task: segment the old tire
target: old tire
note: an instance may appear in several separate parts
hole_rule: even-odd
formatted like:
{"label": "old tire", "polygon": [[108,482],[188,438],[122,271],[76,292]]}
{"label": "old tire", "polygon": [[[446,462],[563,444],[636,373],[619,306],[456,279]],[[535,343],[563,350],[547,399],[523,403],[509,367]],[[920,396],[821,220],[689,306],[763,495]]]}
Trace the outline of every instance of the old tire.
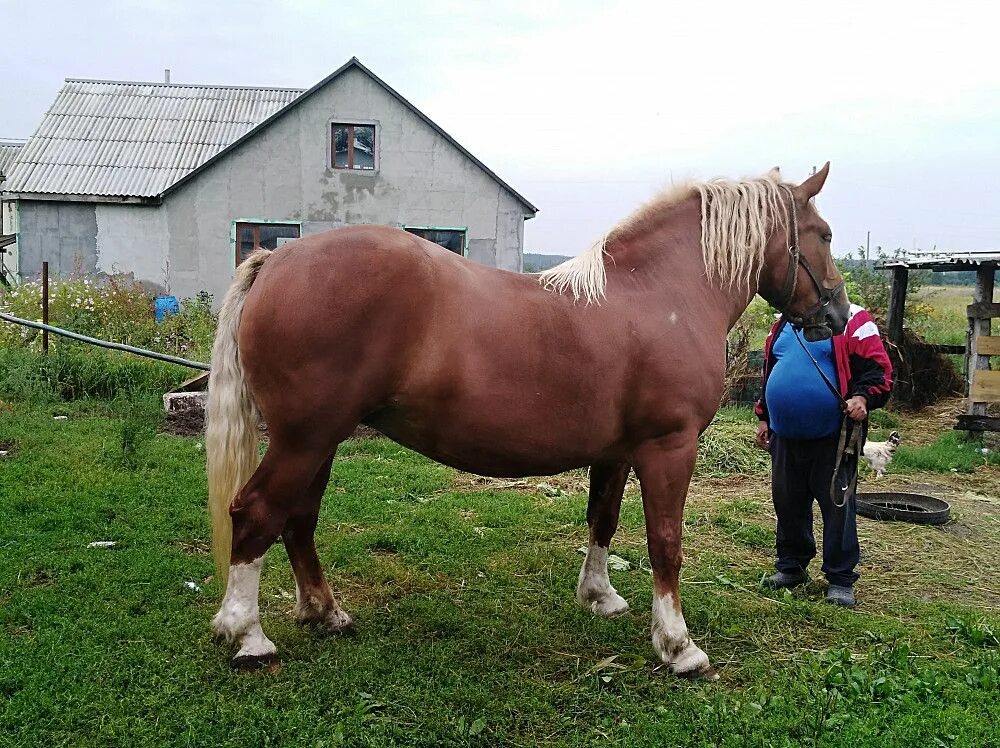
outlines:
{"label": "old tire", "polygon": [[908,493],[885,492],[858,494],[856,502],[858,514],[876,520],[902,521],[917,524],[929,524],[934,525],[946,523],[950,517],[950,505],[946,501],[925,495]]}

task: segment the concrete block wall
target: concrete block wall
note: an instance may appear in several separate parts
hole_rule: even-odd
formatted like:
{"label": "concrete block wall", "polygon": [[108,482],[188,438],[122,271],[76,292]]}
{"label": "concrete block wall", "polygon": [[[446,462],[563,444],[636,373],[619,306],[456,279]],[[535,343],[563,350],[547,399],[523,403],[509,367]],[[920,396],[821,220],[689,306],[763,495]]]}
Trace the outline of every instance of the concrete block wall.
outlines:
{"label": "concrete block wall", "polygon": [[77,202],[23,201],[19,202],[18,251],[19,273],[25,279],[33,278],[41,272],[43,262],[48,261],[51,275],[68,275],[78,270],[91,273],[96,266],[97,248],[97,222],[94,204]]}

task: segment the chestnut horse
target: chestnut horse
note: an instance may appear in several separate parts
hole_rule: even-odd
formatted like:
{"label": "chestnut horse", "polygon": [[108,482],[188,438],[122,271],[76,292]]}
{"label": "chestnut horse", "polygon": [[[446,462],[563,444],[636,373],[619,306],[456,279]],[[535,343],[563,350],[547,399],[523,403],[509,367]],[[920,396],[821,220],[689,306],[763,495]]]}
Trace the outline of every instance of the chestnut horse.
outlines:
{"label": "chestnut horse", "polygon": [[[608,581],[607,560],[628,473],[633,468],[640,481],[653,579],[652,646],[674,673],[714,677],[707,655],[690,639],[679,601],[682,512],[696,457],[698,438],[716,413],[723,388],[727,333],[757,292],[795,320],[813,340],[844,330],[849,305],[830,252],[830,230],[811,202],[827,178],[829,164],[798,186],[784,183],[777,172],[744,181],[716,180],[675,188],[640,208],[585,253],[537,277],[483,267],[397,228],[355,225],[295,241],[274,252],[258,250],[239,266],[222,308],[212,358],[206,443],[215,555],[227,592],[213,624],[217,637],[237,643],[234,667],[256,667],[275,658],[277,649],[260,628],[258,594],[263,555],[280,536],[296,576],[296,617],[326,633],[344,633],[354,626],[331,592],[313,544],[318,513],[337,447],[361,422],[436,461],[481,475],[502,477],[552,474],[589,465],[589,549],[579,576],[576,599],[599,616],[615,616],[629,607]],[[271,440],[263,459],[259,459],[259,418],[266,422]]]}

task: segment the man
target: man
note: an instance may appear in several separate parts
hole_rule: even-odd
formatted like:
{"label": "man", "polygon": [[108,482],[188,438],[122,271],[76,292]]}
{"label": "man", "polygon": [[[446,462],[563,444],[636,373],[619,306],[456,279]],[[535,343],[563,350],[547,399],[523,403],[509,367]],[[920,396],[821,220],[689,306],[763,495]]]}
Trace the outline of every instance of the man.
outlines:
{"label": "man", "polygon": [[[823,516],[823,571],[829,583],[826,600],[851,609],[855,604],[853,586],[859,575],[854,571],[859,559],[854,493],[859,457],[867,430],[867,413],[886,404],[890,394],[892,367],[875,323],[867,311],[852,303],[845,333],[824,341],[809,343],[782,316],[773,326],[766,340],[762,394],[755,407],[759,420],[756,437],[757,445],[770,451],[772,458],[772,497],[777,518],[776,573],[764,580],[765,585],[775,589],[793,587],[808,582],[807,566],[816,553],[812,522],[812,502],[817,499]],[[859,428],[856,453],[839,455],[843,424],[848,445]],[[830,383],[817,370],[817,364]]]}

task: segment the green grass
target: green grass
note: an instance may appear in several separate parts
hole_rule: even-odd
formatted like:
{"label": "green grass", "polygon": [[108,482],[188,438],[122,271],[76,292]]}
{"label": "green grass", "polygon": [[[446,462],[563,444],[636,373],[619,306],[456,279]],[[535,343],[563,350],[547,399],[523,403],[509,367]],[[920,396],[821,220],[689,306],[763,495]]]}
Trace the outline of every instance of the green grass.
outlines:
{"label": "green grass", "polygon": [[[761,477],[697,479],[685,513],[684,603],[691,634],[706,648],[722,675],[718,684],[680,681],[656,669],[648,631],[651,596],[640,500],[630,485],[614,550],[632,565],[611,577],[634,610],[617,620],[599,620],[575,605],[572,594],[586,536],[584,483],[577,474],[546,480],[565,489],[541,490],[533,480],[504,488],[455,473],[385,440],[346,443],[341,451],[320,518],[319,551],[332,583],[359,626],[356,638],[321,640],[291,622],[294,586],[283,548],[270,551],[262,584],[262,622],[284,659],[280,673],[237,675],[228,669],[228,649],[210,642],[208,623],[219,601],[207,547],[203,451],[197,439],[151,434],[155,419],[145,404],[93,402],[0,407],[0,440],[14,447],[0,465],[0,746],[336,746],[591,745],[800,746],[988,746],[1000,741],[1000,659],[998,602],[979,586],[961,586],[970,567],[995,580],[999,514],[965,518],[978,540],[966,546],[939,528],[864,526],[865,554],[859,611],[835,610],[821,603],[822,585],[784,594],[762,592],[756,583],[770,566],[773,526]],[[881,579],[906,573],[906,580],[875,594]],[[884,546],[913,550],[888,564]],[[87,548],[95,540],[114,540],[114,549]]]}
{"label": "green grass", "polygon": [[967,473],[985,465],[1000,465],[1000,454],[995,448],[991,449],[980,440],[970,440],[962,433],[954,431],[944,433],[931,443],[923,446],[909,446],[901,444],[891,464],[892,470],[896,472],[956,472]]}
{"label": "green grass", "polygon": [[137,398],[151,392],[163,392],[180,383],[191,373],[178,366],[154,361],[129,354],[86,347],[81,344],[63,343],[46,355],[26,349],[0,346],[0,398],[24,402],[67,401],[86,398]]}
{"label": "green grass", "polygon": [[927,306],[927,314],[918,316],[916,331],[929,342],[940,344],[964,345],[968,325],[965,307],[972,303],[973,288],[969,286],[925,286],[918,291],[916,302]]}

